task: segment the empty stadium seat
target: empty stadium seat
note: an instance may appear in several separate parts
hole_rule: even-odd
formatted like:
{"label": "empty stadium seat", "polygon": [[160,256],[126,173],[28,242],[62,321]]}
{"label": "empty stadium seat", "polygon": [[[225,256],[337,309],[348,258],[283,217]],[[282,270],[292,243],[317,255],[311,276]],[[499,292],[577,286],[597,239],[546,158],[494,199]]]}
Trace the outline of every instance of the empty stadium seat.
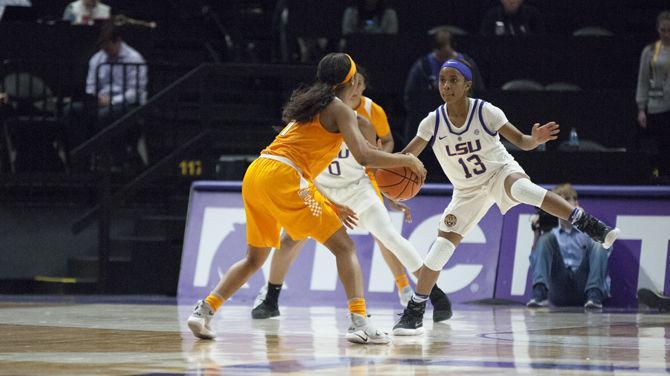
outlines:
{"label": "empty stadium seat", "polygon": [[502,87],[502,90],[510,91],[511,90],[544,90],[544,86],[540,83],[534,80],[528,79],[517,79],[506,82]]}
{"label": "empty stadium seat", "polygon": [[548,84],[545,86],[545,90],[554,91],[582,91],[581,87],[575,84],[567,82],[555,82]]}
{"label": "empty stadium seat", "polygon": [[614,35],[614,33],[607,29],[602,27],[596,26],[591,26],[589,27],[584,27],[574,31],[572,35],[581,37],[584,36],[588,36],[609,37]]}

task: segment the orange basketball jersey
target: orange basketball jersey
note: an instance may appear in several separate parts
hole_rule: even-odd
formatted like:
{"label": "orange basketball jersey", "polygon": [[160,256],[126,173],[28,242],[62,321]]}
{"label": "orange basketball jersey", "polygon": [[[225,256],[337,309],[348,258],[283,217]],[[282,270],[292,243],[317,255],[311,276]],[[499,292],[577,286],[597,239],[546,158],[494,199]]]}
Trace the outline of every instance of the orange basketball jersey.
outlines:
{"label": "orange basketball jersey", "polygon": [[300,123],[293,121],[288,124],[268,147],[263,150],[260,154],[269,154],[282,156],[291,160],[301,171],[305,178],[311,181],[329,165],[336,156],[340,149],[342,142],[342,135],[339,133],[332,133],[323,128],[320,122],[320,116],[316,115],[313,120],[305,123]]}
{"label": "orange basketball jersey", "polygon": [[383,137],[389,134],[391,130],[388,121],[387,116],[383,108],[374,102],[369,98],[362,96],[358,107],[355,110],[357,114],[367,119],[373,126],[378,137]]}

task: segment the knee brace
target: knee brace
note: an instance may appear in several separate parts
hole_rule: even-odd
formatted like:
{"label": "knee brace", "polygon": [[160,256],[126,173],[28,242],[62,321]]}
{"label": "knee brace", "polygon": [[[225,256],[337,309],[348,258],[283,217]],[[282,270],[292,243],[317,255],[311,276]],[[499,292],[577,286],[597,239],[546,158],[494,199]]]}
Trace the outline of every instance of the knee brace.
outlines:
{"label": "knee brace", "polygon": [[444,266],[448,261],[453,254],[455,249],[455,245],[450,241],[442,237],[438,237],[431,247],[427,256],[424,261],[424,265],[430,269],[434,271],[441,271]]}
{"label": "knee brace", "polygon": [[547,190],[533,183],[528,178],[522,178],[515,181],[511,186],[510,191],[512,198],[520,202],[538,207],[540,207],[547,192]]}

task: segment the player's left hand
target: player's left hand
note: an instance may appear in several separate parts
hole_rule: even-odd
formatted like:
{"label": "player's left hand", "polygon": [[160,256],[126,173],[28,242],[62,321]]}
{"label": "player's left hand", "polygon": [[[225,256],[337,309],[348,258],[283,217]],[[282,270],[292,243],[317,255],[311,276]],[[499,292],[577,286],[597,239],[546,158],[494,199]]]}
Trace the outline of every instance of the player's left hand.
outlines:
{"label": "player's left hand", "polygon": [[532,128],[531,135],[532,139],[539,145],[558,138],[558,134],[560,131],[558,123],[552,121],[542,125],[535,123]]}
{"label": "player's left hand", "polygon": [[403,203],[389,199],[389,205],[393,211],[399,211],[403,212],[405,222],[410,223],[412,222],[411,210],[408,206]]}
{"label": "player's left hand", "polygon": [[352,209],[347,206],[338,204],[331,201],[326,201],[334,210],[342,222],[347,228],[352,229],[356,227],[358,219],[357,215]]}

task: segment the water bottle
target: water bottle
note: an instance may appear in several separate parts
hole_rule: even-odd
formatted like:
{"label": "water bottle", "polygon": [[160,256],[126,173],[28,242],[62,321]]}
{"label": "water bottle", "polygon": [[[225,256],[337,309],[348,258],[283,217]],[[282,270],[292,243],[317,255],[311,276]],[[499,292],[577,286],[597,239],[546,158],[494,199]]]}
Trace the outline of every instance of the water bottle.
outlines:
{"label": "water bottle", "polygon": [[569,134],[569,139],[568,144],[572,147],[578,148],[579,146],[579,141],[577,132],[575,127],[572,127]]}
{"label": "water bottle", "polygon": [[364,26],[364,31],[367,32],[373,32],[376,26],[375,23],[374,19],[369,19],[365,21]]}
{"label": "water bottle", "polygon": [[504,22],[500,21],[496,21],[495,24],[494,34],[499,36],[505,34],[505,26]]}

